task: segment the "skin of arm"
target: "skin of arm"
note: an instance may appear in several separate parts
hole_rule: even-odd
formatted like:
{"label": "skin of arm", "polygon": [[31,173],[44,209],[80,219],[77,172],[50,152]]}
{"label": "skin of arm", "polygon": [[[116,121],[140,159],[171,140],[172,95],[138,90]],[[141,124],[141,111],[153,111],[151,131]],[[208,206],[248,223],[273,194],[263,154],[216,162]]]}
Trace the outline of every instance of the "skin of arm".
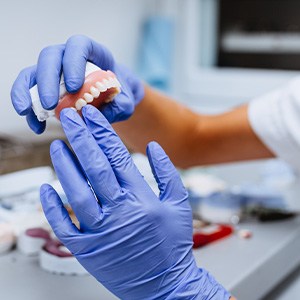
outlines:
{"label": "skin of arm", "polygon": [[268,158],[274,157],[274,155],[262,142],[256,135],[252,129],[248,120],[247,105],[240,106],[228,112],[216,115],[206,115],[193,112],[185,106],[174,101],[170,98],[147,86],[145,86],[145,98],[136,106],[135,112],[129,120],[115,124],[114,127],[126,144],[130,148],[134,151],[144,153],[147,144],[151,141],[157,141],[165,150],[173,162],[177,167],[184,168],[200,165],[204,165],[246,160]]}

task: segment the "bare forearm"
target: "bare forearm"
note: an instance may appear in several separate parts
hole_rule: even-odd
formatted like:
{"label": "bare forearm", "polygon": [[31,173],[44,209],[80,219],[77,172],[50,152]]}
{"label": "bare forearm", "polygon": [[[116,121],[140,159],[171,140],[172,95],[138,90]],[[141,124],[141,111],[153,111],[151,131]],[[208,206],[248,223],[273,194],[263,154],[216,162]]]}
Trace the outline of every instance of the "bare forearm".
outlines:
{"label": "bare forearm", "polygon": [[115,128],[129,147],[138,152],[145,152],[146,144],[153,140],[160,143],[177,166],[183,168],[192,166],[253,159],[272,157],[273,155],[256,136],[250,126],[247,115],[247,105],[237,108],[230,112],[214,116],[197,114],[180,104],[146,86],[145,97],[137,107],[133,116],[127,121],[116,124]]}

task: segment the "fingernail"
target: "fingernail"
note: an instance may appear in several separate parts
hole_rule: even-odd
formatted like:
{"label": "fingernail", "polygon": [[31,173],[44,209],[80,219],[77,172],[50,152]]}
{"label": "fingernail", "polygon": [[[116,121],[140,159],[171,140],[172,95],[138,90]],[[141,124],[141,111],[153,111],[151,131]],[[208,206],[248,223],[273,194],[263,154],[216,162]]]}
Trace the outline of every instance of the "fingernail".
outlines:
{"label": "fingernail", "polygon": [[50,154],[52,155],[56,152],[62,149],[62,141],[58,140],[56,140],[52,142],[50,146]]}
{"label": "fingernail", "polygon": [[21,116],[25,116],[30,112],[31,108],[19,108],[17,109],[16,109],[19,115]]}
{"label": "fingernail", "polygon": [[76,77],[75,79],[69,78],[69,79],[65,81],[66,88],[69,93],[76,93],[82,86],[84,82],[84,79],[78,80]]}
{"label": "fingernail", "polygon": [[43,184],[40,188],[40,195],[43,195],[48,192],[48,188],[49,188],[48,184]]}
{"label": "fingernail", "polygon": [[100,122],[102,117],[102,115],[98,109],[91,105],[85,105],[87,106],[83,107],[82,112],[84,118],[89,120],[91,121],[95,121]]}
{"label": "fingernail", "polygon": [[76,113],[73,109],[69,108],[64,108],[60,113],[60,119],[65,118],[67,119],[74,120],[74,117],[75,119],[77,114],[78,116],[77,111]]}
{"label": "fingernail", "polygon": [[82,114],[86,116],[92,116],[94,107],[93,106],[88,104],[89,105],[84,106],[82,109]]}
{"label": "fingernail", "polygon": [[41,99],[41,101],[43,108],[47,110],[51,110],[55,108],[57,105],[58,101],[57,97],[53,96],[43,96]]}
{"label": "fingernail", "polygon": [[153,141],[149,143],[149,147],[151,151],[151,152],[155,153],[155,160],[161,160],[165,158],[167,156],[164,150],[163,149],[157,142]]}

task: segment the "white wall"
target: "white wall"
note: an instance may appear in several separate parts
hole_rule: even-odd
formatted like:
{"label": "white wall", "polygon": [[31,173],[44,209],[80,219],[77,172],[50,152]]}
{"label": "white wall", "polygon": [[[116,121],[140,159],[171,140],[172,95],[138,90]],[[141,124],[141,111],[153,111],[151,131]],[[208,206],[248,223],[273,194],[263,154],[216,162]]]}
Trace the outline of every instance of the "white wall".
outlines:
{"label": "white wall", "polygon": [[70,36],[74,34],[85,34],[106,45],[118,60],[134,68],[137,48],[142,21],[151,7],[151,0],[65,0],[12,0],[6,1],[0,0],[0,100],[1,105],[0,112],[0,133],[11,134],[21,136],[30,134],[25,119],[17,116],[13,109],[10,99],[10,89],[13,82],[20,70],[25,67],[36,63],[39,52],[44,47],[51,44],[63,43]]}

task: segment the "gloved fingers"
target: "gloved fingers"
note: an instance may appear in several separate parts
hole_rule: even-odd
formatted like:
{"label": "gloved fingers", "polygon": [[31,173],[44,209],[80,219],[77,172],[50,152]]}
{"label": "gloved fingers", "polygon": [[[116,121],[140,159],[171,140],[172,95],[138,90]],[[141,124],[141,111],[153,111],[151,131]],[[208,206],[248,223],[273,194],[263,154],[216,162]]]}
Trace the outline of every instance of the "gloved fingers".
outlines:
{"label": "gloved fingers", "polygon": [[54,109],[57,105],[59,98],[59,85],[61,76],[62,68],[62,63],[64,52],[65,45],[55,45],[44,48],[41,52],[38,59],[36,79],[37,81],[38,91],[40,98],[42,106],[47,110]]}
{"label": "gloved fingers", "polygon": [[134,111],[134,101],[132,93],[127,93],[127,92],[123,90],[123,85],[121,88],[121,93],[115,97],[115,99],[111,102],[105,105],[101,110],[102,113],[108,121],[110,123],[118,122],[119,121],[123,121],[127,119],[131,116]]}
{"label": "gloved fingers", "polygon": [[99,146],[79,114],[71,109],[63,109],[60,115],[60,119],[65,133],[80,163],[82,168],[92,187],[98,199],[102,205],[112,206],[116,203],[115,201],[120,198],[122,191],[110,164],[107,158]]}
{"label": "gloved fingers", "polygon": [[68,92],[73,93],[80,89],[84,82],[85,76],[86,62],[89,61],[95,64],[101,68],[105,70],[109,69],[112,70],[114,66],[114,61],[112,56],[110,52],[103,46],[97,43],[91,39],[85,36],[81,35],[76,35],[71,37],[70,37],[66,43],[65,51],[63,61],[63,69],[65,80],[65,84]]}
{"label": "gloved fingers", "polygon": [[87,105],[82,109],[82,113],[87,126],[89,130],[94,137],[97,143],[102,150],[106,156],[112,168],[121,187],[128,188],[135,187],[138,182],[145,184],[145,182],[140,173],[136,167],[127,149],[119,137],[106,119],[101,113],[101,112],[91,105]]}
{"label": "gloved fingers", "polygon": [[88,229],[97,227],[102,219],[102,210],[88,183],[79,163],[64,142],[57,140],[52,143],[50,149],[50,153],[53,165],[59,180],[64,190],[68,200],[80,224],[81,229],[84,231]]}
{"label": "gloved fingers", "polygon": [[130,69],[125,66],[121,64],[118,64],[117,67],[116,73],[117,77],[123,79],[127,84],[130,88],[130,90],[133,95],[134,99],[133,99],[135,107],[144,97],[145,95],[145,88],[143,82],[138,78],[136,76]]}
{"label": "gloved fingers", "polygon": [[69,248],[68,240],[77,236],[81,233],[77,228],[72,222],[69,215],[60,198],[56,191],[53,188],[53,187],[47,184],[41,185],[40,194],[41,202],[43,209],[45,215],[49,223],[58,239]]}
{"label": "gloved fingers", "polygon": [[22,116],[26,115],[30,112],[32,104],[31,98],[30,94],[29,89],[36,84],[36,66],[32,66],[25,69],[20,72],[12,87],[11,92],[11,97],[12,103],[17,113]]}
{"label": "gloved fingers", "polygon": [[36,116],[32,109],[30,109],[26,117],[27,122],[29,126],[36,134],[40,134],[43,133],[46,127],[46,121],[42,122],[39,121]]}
{"label": "gloved fingers", "polygon": [[178,172],[162,148],[159,144],[155,142],[148,143],[147,150],[146,150],[149,162],[154,176],[158,185],[160,192],[160,201],[172,201],[177,203],[187,200],[187,192],[182,183],[180,176]]}

